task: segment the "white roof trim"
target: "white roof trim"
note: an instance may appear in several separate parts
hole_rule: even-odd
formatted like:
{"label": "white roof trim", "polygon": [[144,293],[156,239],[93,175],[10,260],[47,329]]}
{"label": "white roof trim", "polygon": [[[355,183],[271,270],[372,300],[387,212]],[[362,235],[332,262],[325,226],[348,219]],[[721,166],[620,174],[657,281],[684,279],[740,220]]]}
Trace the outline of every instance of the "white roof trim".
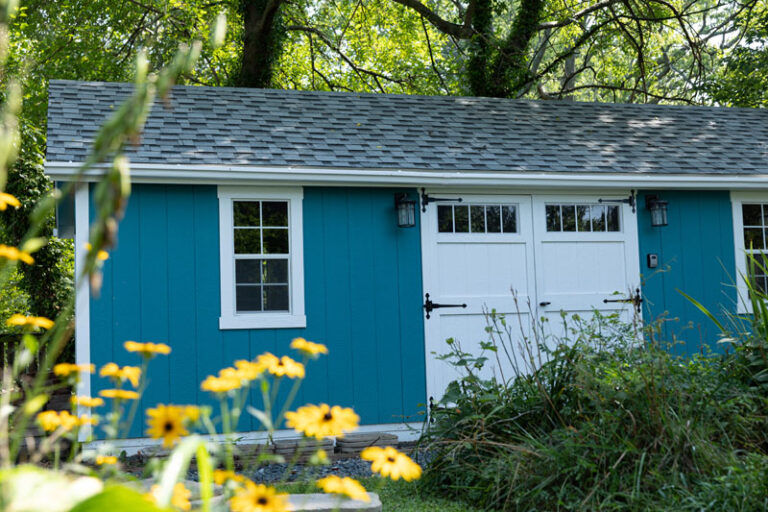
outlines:
{"label": "white roof trim", "polygon": [[[133,163],[131,167],[131,178],[134,183],[202,184],[231,185],[250,183],[281,185],[286,184],[368,186],[459,186],[464,187],[589,188],[724,189],[741,190],[768,189],[768,174],[753,175],[715,174],[643,174],[555,172],[548,173],[535,172],[431,171],[384,169],[351,169],[217,165],[196,165],[192,166],[145,164]],[[45,162],[46,173],[55,180],[67,181],[78,173],[81,164],[76,162]],[[96,181],[109,166],[100,165],[92,168],[85,175],[85,181]]]}

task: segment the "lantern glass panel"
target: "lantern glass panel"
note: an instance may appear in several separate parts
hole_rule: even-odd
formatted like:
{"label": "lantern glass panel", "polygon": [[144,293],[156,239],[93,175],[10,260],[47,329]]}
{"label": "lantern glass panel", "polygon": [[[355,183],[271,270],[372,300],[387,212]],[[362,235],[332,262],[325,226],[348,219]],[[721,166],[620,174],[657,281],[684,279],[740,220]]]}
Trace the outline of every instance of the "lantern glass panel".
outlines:
{"label": "lantern glass panel", "polygon": [[667,205],[666,201],[657,201],[652,205],[650,210],[651,216],[651,222],[652,226],[656,227],[667,226]]}

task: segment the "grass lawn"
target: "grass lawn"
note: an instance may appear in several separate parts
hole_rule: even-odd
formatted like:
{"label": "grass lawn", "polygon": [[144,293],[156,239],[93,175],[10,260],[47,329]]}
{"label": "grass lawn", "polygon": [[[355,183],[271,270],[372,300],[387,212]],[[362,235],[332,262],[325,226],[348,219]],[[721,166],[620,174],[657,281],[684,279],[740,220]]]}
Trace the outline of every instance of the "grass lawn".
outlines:
{"label": "grass lawn", "polygon": [[[421,494],[418,491],[416,482],[394,481],[372,477],[363,479],[360,482],[371,492],[377,492],[381,498],[384,512],[478,512],[481,510],[457,502]],[[295,484],[287,484],[279,486],[280,491],[292,493],[304,493],[321,492],[311,483],[299,483]]]}

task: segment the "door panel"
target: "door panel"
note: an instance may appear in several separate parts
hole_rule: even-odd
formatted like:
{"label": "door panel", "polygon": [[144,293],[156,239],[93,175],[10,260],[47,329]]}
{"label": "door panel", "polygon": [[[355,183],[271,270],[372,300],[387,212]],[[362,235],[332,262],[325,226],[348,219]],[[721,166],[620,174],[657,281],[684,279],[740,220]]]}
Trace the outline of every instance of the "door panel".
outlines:
{"label": "door panel", "polygon": [[[435,309],[425,321],[428,398],[440,399],[448,383],[460,376],[450,365],[434,357],[449,350],[445,340],[451,338],[458,340],[464,351],[480,354],[480,342],[488,340],[486,313],[493,311],[506,315],[506,320],[515,336],[509,359],[502,357],[500,362],[490,353],[484,376],[511,378],[513,365],[519,370],[531,371],[524,361],[530,359],[531,350],[523,340],[531,335],[533,319],[545,317],[546,344],[551,345],[564,332],[561,311],[588,316],[594,309],[606,313],[619,311],[625,320],[632,320],[632,306],[619,302],[603,302],[626,296],[636,287],[639,276],[636,221],[630,206],[621,204],[615,207],[599,206],[596,196],[566,194],[554,196],[483,196],[462,194],[463,203],[442,204],[440,228],[436,205],[430,204],[422,215],[422,237],[424,290],[434,303],[467,306]],[[484,211],[492,211],[488,205],[514,205],[517,216],[514,233],[466,232],[445,232],[450,229],[472,231],[464,221],[466,204],[473,205],[486,205]],[[562,204],[571,205],[560,210],[574,215],[562,214],[556,231],[552,216],[547,220],[547,205]],[[447,219],[449,209],[454,217],[460,211],[458,220]],[[590,212],[589,216],[579,216],[579,212]]]}
{"label": "door panel", "polygon": [[[486,314],[492,311],[507,315],[509,323],[519,326],[530,325],[529,301],[533,302],[530,292],[534,287],[533,246],[530,196],[474,196],[462,195],[462,206],[479,206],[484,205],[513,206],[516,213],[515,232],[446,233],[438,231],[436,206],[430,205],[422,217],[422,230],[425,293],[429,293],[432,301],[439,304],[466,304],[466,308],[439,308],[432,311],[429,320],[425,318],[428,395],[438,401],[449,382],[459,376],[447,362],[437,360],[435,356],[448,352],[447,338],[457,339],[466,352],[480,353],[480,343],[488,339]],[[486,378],[501,370],[497,361],[489,361],[485,369]]]}

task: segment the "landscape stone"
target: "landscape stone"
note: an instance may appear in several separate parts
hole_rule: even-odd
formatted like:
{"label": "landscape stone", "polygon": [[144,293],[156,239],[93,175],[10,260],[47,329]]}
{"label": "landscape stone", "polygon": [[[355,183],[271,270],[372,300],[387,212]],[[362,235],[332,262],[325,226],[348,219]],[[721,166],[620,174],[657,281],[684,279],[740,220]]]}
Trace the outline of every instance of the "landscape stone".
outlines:
{"label": "landscape stone", "polygon": [[381,512],[382,506],[379,496],[375,493],[368,493],[372,501],[368,502],[343,498],[336,495],[317,493],[311,494],[293,494],[289,495],[289,505],[288,510],[298,512]]}

